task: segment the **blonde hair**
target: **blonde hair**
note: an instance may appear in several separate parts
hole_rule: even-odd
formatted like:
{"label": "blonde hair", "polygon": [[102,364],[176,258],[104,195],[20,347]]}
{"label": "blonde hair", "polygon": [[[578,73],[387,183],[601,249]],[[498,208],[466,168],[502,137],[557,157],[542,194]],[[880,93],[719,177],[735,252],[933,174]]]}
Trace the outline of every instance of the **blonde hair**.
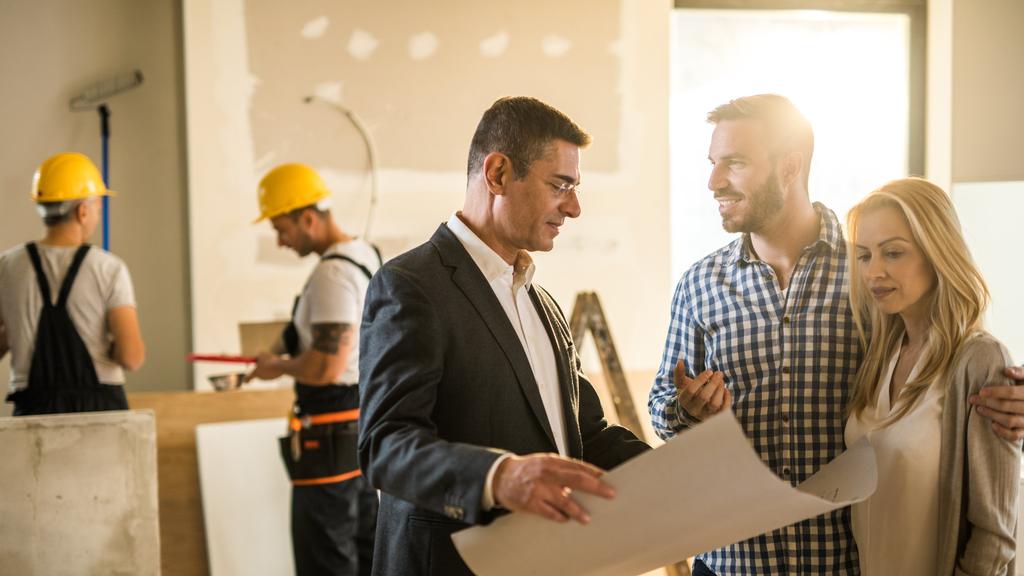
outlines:
{"label": "blonde hair", "polygon": [[856,249],[858,224],[865,214],[884,207],[896,209],[907,220],[915,242],[934,270],[937,285],[926,297],[931,300],[930,321],[925,340],[927,344],[925,354],[919,361],[922,368],[914,379],[906,383],[905,394],[908,399],[894,414],[888,424],[908,413],[934,380],[945,375],[961,345],[973,333],[981,329],[982,317],[989,300],[989,292],[964,240],[954,206],[946,193],[932,182],[919,178],[907,178],[890,182],[872,192],[849,211],[847,219],[849,249],[850,301],[858,337],[865,352],[855,378],[853,397],[848,407],[849,414],[858,415],[877,402],[882,374],[904,331],[902,317],[882,313],[869,296],[860,275]]}

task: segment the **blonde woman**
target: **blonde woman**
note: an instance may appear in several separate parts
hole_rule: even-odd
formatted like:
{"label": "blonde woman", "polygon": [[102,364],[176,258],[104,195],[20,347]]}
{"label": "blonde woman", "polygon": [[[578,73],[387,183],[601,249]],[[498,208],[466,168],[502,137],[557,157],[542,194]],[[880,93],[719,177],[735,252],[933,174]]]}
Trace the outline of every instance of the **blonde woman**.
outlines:
{"label": "blonde woman", "polygon": [[866,352],[858,371],[845,434],[847,446],[867,435],[878,456],[878,489],[871,498],[853,507],[852,520],[863,575],[1014,574],[1021,441],[1008,441],[995,434],[967,400],[986,385],[1010,383],[1001,372],[1011,362],[1004,346],[980,327],[988,296],[987,287],[965,244],[952,203],[943,190],[926,180],[910,178],[890,182],[869,195],[848,214],[851,279],[850,296],[857,330]]}

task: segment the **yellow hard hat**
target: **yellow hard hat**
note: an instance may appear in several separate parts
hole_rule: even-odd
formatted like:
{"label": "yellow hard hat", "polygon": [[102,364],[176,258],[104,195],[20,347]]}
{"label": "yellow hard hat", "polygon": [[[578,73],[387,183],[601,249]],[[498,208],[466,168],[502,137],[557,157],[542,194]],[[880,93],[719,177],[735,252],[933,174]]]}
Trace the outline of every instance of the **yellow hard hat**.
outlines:
{"label": "yellow hard hat", "polygon": [[263,177],[259,184],[258,195],[260,215],[254,222],[258,222],[288,213],[299,208],[315,204],[329,196],[330,192],[321,178],[310,166],[298,163],[291,163],[277,166]]}
{"label": "yellow hard hat", "polygon": [[111,196],[116,194],[107,189],[98,169],[85,155],[73,152],[64,152],[52,156],[44,161],[34,174],[32,190],[32,199],[38,203],[48,203],[78,200],[94,196]]}

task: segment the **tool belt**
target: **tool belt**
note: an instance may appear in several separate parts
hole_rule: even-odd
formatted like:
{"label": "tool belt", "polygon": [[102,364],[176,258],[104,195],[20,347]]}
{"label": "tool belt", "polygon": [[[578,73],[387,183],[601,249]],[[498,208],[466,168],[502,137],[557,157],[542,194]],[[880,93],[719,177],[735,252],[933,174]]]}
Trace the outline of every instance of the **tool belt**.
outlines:
{"label": "tool belt", "polygon": [[361,472],[358,467],[357,450],[359,408],[341,411],[311,415],[292,415],[289,421],[289,431],[287,436],[279,438],[281,454],[293,485],[304,486],[337,483],[359,476]]}

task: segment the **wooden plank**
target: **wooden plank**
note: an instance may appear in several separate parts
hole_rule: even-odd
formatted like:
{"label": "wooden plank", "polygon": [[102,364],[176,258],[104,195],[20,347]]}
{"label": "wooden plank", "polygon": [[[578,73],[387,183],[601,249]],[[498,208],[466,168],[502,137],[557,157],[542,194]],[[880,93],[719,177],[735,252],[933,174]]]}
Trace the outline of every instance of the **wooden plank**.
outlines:
{"label": "wooden plank", "polygon": [[195,429],[198,424],[281,417],[288,414],[293,400],[292,388],[274,390],[240,390],[225,392],[186,392],[129,394],[129,404],[134,409],[151,409],[156,415],[158,479],[162,575],[167,576],[205,576],[209,574],[197,461]]}

